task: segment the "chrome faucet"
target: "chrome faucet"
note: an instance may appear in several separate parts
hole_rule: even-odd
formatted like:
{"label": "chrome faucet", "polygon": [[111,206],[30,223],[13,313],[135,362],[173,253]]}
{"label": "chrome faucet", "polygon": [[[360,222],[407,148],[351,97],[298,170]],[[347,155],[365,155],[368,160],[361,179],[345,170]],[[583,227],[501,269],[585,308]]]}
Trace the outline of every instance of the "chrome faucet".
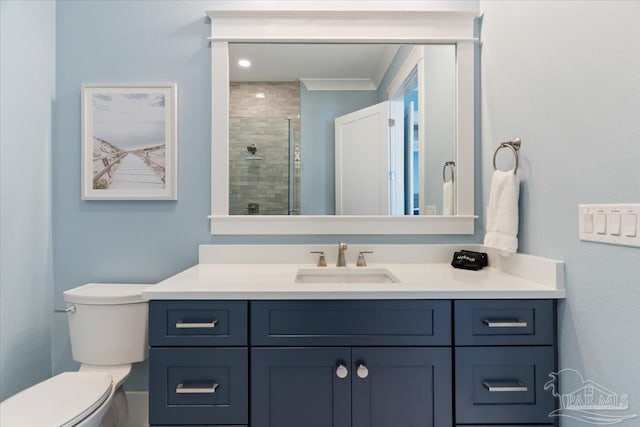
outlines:
{"label": "chrome faucet", "polygon": [[346,267],[345,255],[344,252],[347,248],[347,243],[343,242],[339,242],[338,247],[339,252],[338,253],[338,257],[336,266],[339,267]]}

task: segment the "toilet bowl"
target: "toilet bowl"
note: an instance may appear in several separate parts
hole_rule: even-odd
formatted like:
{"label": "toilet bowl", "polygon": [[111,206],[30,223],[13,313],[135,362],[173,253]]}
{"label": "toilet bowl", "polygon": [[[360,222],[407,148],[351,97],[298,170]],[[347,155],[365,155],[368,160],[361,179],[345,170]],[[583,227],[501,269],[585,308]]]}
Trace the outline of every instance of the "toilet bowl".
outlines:
{"label": "toilet bowl", "polygon": [[142,290],[151,285],[109,284],[98,284],[92,283],[63,292],[67,311],[73,359],[82,364],[78,372],[64,372],[29,388],[0,403],[0,427],[121,427],[126,425],[128,414],[127,400],[121,386],[132,370],[132,364],[145,360],[147,353],[148,303],[142,299]]}

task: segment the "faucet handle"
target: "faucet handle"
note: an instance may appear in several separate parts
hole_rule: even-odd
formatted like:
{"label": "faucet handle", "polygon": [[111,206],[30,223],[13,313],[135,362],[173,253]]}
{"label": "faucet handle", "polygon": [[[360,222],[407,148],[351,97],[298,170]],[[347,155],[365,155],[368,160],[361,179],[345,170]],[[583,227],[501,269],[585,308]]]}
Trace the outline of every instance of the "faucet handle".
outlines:
{"label": "faucet handle", "polygon": [[319,254],[319,256],[317,264],[318,267],[326,267],[327,265],[325,256],[324,251],[310,251],[311,254]]}
{"label": "faucet handle", "polygon": [[375,252],[371,251],[360,251],[357,259],[356,266],[359,267],[366,267],[367,265],[366,260],[364,255],[367,254],[371,254]]}

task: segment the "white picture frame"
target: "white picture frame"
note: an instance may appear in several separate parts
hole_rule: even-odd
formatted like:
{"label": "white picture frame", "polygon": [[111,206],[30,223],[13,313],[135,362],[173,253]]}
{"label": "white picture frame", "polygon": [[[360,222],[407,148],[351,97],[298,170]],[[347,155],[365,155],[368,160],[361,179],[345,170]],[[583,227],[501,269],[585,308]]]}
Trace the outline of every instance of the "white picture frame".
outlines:
{"label": "white picture frame", "polygon": [[177,200],[177,87],[176,83],[156,84],[101,84],[83,83],[82,91],[82,200]]}

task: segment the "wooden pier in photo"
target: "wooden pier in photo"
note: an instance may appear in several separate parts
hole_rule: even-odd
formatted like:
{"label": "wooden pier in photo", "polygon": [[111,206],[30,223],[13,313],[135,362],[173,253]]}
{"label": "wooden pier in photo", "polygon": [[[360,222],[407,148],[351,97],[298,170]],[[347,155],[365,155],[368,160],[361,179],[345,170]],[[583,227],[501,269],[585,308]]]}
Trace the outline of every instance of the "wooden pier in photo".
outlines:
{"label": "wooden pier in photo", "polygon": [[[106,141],[95,138],[94,143],[99,144],[100,151],[97,157],[94,149],[94,173],[93,184],[94,188],[113,189],[161,189],[165,187],[164,144],[141,148],[129,151],[125,151]],[[102,169],[96,168],[96,162]]]}

